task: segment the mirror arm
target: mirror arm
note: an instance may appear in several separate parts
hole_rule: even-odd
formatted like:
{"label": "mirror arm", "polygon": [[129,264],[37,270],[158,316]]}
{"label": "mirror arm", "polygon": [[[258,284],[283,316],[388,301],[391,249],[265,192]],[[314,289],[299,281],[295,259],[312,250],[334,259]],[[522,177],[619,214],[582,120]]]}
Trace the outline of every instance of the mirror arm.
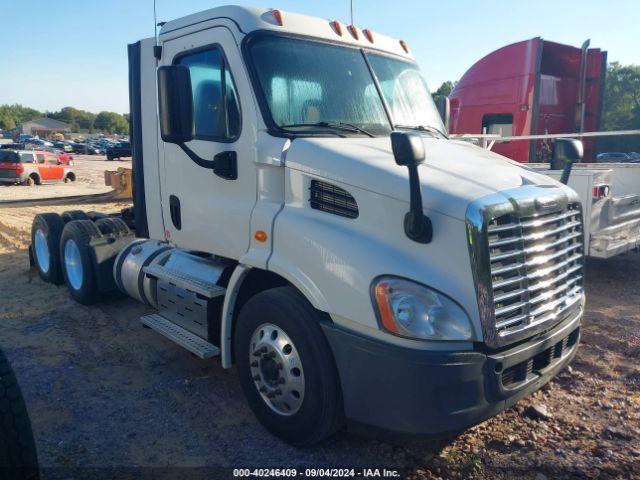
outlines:
{"label": "mirror arm", "polygon": [[206,160],[199,156],[184,143],[178,143],[178,145],[191,160],[199,166],[208,169],[214,169],[216,165],[216,162],[212,160]]}
{"label": "mirror arm", "polygon": [[406,213],[404,220],[404,228],[406,236],[415,242],[426,244],[431,242],[433,234],[433,230],[431,221],[424,213],[422,203],[422,197],[418,169],[418,165],[408,165],[410,189],[410,211]]}
{"label": "mirror arm", "polygon": [[572,169],[573,163],[574,162],[570,161],[565,164],[561,176],[560,181],[562,184],[567,185],[569,180]]}

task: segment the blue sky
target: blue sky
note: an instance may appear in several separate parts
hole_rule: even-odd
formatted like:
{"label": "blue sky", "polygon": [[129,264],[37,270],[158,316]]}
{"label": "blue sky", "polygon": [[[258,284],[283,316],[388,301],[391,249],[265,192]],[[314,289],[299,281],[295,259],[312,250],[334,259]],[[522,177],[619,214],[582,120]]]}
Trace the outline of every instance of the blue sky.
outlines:
{"label": "blue sky", "polygon": [[[1,0],[0,5],[0,103],[19,103],[43,110],[55,110],[68,105],[92,111],[109,110],[125,113],[128,109],[126,44],[153,34],[153,0]],[[435,89],[445,80],[456,80],[478,59],[503,45],[536,36],[577,46],[590,37],[592,45],[609,51],[609,61],[640,65],[640,1],[636,0],[559,0],[515,1],[495,0],[487,2],[464,0],[453,1],[403,0],[388,1],[354,0],[355,25],[406,40],[419,63],[431,88]],[[349,18],[349,0],[275,0],[266,5],[260,0],[237,0],[231,3],[273,7],[347,22]],[[159,20],[168,20],[225,3],[208,0],[157,0]]]}

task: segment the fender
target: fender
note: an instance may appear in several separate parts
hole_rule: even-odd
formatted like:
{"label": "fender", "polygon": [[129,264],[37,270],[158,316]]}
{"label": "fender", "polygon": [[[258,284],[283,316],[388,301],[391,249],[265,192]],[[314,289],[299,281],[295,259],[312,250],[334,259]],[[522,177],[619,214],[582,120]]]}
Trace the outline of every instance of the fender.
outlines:
{"label": "fender", "polygon": [[234,270],[228,283],[223,305],[222,314],[220,344],[222,368],[229,369],[233,364],[231,356],[232,346],[232,330],[235,307],[236,300],[242,284],[247,275],[252,268],[240,263]]}
{"label": "fender", "polygon": [[[220,345],[222,366],[226,369],[230,368],[233,364],[231,352],[232,352],[232,336],[236,302],[244,281],[253,267],[243,264],[239,264],[234,270],[229,280],[227,287],[222,309]],[[305,296],[316,309],[326,312],[328,312],[328,305],[322,294],[315,284],[314,285],[308,277],[302,278],[295,278],[291,277],[290,272],[280,271],[277,269],[270,268],[267,270],[278,275],[287,281]]]}

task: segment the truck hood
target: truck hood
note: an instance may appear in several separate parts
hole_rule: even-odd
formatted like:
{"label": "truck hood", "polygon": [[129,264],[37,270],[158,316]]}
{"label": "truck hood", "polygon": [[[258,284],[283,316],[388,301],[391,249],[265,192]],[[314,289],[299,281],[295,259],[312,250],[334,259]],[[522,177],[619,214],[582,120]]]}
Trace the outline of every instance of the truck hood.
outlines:
{"label": "truck hood", "polygon": [[[426,161],[419,167],[424,208],[463,220],[469,203],[479,198],[505,190],[525,185],[538,185],[561,186],[561,184],[547,176],[535,172],[518,163],[467,142],[424,137]],[[324,138],[300,138],[293,140],[287,153],[285,162],[287,167],[330,180],[370,191],[408,202],[410,198],[407,167],[396,166],[389,137],[371,138],[358,137],[348,138]]]}

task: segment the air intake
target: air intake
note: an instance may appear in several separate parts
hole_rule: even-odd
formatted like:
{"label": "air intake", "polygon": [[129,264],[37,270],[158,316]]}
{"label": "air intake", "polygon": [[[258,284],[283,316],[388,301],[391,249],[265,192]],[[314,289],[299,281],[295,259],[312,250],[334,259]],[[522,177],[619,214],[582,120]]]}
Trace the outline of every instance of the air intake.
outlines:
{"label": "air intake", "polygon": [[354,198],[346,190],[330,184],[316,180],[312,180],[310,187],[310,202],[311,208],[347,218],[357,218],[359,214],[358,206]]}

